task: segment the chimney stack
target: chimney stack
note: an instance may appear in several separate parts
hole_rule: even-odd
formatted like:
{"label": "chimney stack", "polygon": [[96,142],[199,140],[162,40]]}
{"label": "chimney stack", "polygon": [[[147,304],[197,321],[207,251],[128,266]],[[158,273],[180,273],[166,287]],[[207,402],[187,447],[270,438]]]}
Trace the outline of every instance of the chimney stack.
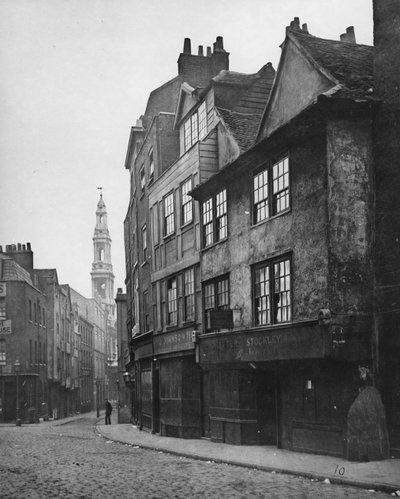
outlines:
{"label": "chimney stack", "polygon": [[216,76],[220,71],[229,69],[229,53],[224,50],[223,41],[223,37],[219,35],[213,45],[214,49],[211,53],[211,48],[207,46],[207,57],[204,57],[203,45],[199,45],[197,55],[191,53],[191,41],[188,37],[184,39],[184,48],[178,59],[178,74],[184,81],[195,87],[199,87],[206,86],[214,76]]}
{"label": "chimney stack", "polygon": [[189,38],[185,38],[184,40],[184,44],[183,53],[187,54],[191,54],[191,39]]}
{"label": "chimney stack", "polygon": [[340,37],[340,41],[345,42],[352,43],[356,43],[356,41],[354,27],[352,26],[346,28],[346,33],[341,34]]}

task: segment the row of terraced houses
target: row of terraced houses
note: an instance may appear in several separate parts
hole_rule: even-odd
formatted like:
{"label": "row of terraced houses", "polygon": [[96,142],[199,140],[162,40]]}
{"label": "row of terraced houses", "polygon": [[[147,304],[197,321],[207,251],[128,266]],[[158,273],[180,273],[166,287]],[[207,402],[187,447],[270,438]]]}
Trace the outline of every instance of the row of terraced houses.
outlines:
{"label": "row of terraced houses", "polygon": [[125,166],[130,174],[130,201],[125,221],[126,293],[116,296],[126,316],[120,325],[124,346],[120,370],[128,369],[133,388],[132,420],[142,428],[168,437],[203,438],[233,444],[275,445],[285,449],[343,456],[358,460],[379,459],[400,451],[399,284],[400,199],[399,195],[400,77],[400,6],[396,0],[374,1],[374,47],[357,44],[353,26],[335,40],[316,37],[296,17],[287,28],[278,69],[263,61],[254,75],[229,70],[229,55],[220,36],[212,46],[192,53],[190,39],[186,39],[178,61],[178,75],[150,93],[145,112],[131,130]]}
{"label": "row of terraced houses", "polygon": [[96,212],[96,223],[93,240],[94,246],[94,256],[91,275],[92,285],[92,298],[86,298],[67,284],[59,284],[57,269],[38,269],[34,267],[34,255],[30,243],[8,245],[0,248],[0,422],[36,422],[43,418],[62,418],[74,414],[103,408],[106,397],[118,400],[117,343],[115,323],[115,309],[113,285],[114,278],[111,261],[111,242],[107,225],[107,214],[104,202],[101,195]]}

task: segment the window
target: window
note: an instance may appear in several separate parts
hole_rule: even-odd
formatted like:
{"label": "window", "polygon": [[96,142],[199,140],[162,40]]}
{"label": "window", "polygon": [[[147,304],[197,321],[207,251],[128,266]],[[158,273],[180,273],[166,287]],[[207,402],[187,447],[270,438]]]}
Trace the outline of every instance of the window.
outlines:
{"label": "window", "polygon": [[167,236],[171,234],[175,231],[174,208],[174,196],[172,192],[164,198],[164,236]]}
{"label": "window", "polygon": [[210,321],[210,310],[229,310],[229,277],[225,276],[208,282],[203,285],[203,294],[204,304],[205,320],[206,330],[209,331],[211,330]]}
{"label": "window", "polygon": [[0,298],[0,319],[5,319],[6,317],[6,303],[5,298]]}
{"label": "window", "polygon": [[143,294],[143,307],[144,327],[144,332],[146,332],[150,330],[150,320],[149,299],[149,294],[146,290]]}
{"label": "window", "polygon": [[214,197],[210,198],[203,203],[203,247],[206,247],[227,237],[227,196],[226,189],[223,190]]}
{"label": "window", "polygon": [[255,266],[253,273],[254,295],[254,309],[255,325],[264,325],[291,321],[291,263],[289,258],[281,260],[268,262]]}
{"label": "window", "polygon": [[177,281],[176,277],[167,280],[167,324],[172,325],[177,324]]}
{"label": "window", "polygon": [[205,137],[207,133],[207,117],[206,104],[204,101],[195,112],[185,121],[184,126],[184,148],[185,152],[193,145],[199,140]]}
{"label": "window", "polygon": [[145,178],[145,171],[143,166],[140,171],[140,180],[141,192],[143,193],[145,189],[145,183],[146,185]]}
{"label": "window", "polygon": [[37,323],[37,310],[36,303],[34,303],[34,322]]}
{"label": "window", "polygon": [[29,320],[32,321],[32,303],[30,299],[29,302]]}
{"label": "window", "polygon": [[154,179],[154,161],[153,152],[153,148],[151,148],[148,155],[149,155],[149,185]]}
{"label": "window", "polygon": [[258,223],[272,216],[276,215],[289,209],[289,159],[287,156],[282,159],[271,166],[255,174],[253,178],[253,222]]}
{"label": "window", "polygon": [[142,244],[143,256],[143,260],[146,261],[147,259],[147,228],[145,224],[142,228]]}
{"label": "window", "polygon": [[181,221],[182,225],[186,224],[192,221],[193,217],[193,202],[192,198],[188,194],[192,188],[192,178],[187,179],[182,185],[181,190],[181,200],[182,206],[181,217]]}
{"label": "window", "polygon": [[6,340],[4,339],[0,339],[0,365],[6,365]]}
{"label": "window", "polygon": [[184,272],[184,321],[193,321],[195,317],[195,291],[194,272],[193,268]]}

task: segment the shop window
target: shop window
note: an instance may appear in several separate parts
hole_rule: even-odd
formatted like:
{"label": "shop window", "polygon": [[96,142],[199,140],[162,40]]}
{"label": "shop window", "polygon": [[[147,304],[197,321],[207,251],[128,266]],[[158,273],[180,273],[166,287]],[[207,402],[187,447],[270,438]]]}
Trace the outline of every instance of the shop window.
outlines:
{"label": "shop window", "polygon": [[173,192],[164,198],[164,237],[174,233],[175,229],[174,208],[174,197]]}
{"label": "shop window", "polygon": [[227,192],[225,188],[215,196],[210,198],[204,202],[202,206],[203,236],[203,247],[207,247],[215,242],[221,241],[227,237]]}
{"label": "shop window", "polygon": [[253,288],[255,325],[265,325],[291,321],[291,263],[289,258],[284,259],[269,261],[254,267],[253,272]]}
{"label": "shop window", "polygon": [[209,281],[203,284],[203,292],[205,323],[206,331],[211,331],[211,327],[210,312],[213,310],[229,310],[229,277],[225,276],[220,278]]}
{"label": "shop window", "polygon": [[290,206],[289,191],[290,184],[289,179],[289,159],[288,156],[256,173],[253,178],[253,223],[258,223],[273,216],[288,210]]}
{"label": "shop window", "polygon": [[143,308],[144,328],[144,332],[146,332],[150,330],[150,319],[149,298],[149,294],[146,290],[143,294]]}
{"label": "shop window", "polygon": [[185,152],[193,145],[199,140],[205,137],[207,133],[207,115],[206,104],[204,101],[195,112],[185,121],[184,126],[184,150]]}
{"label": "shop window", "polygon": [[188,178],[182,185],[181,190],[181,221],[182,225],[189,223],[193,220],[193,202],[192,198],[188,194],[192,188],[192,178]]}

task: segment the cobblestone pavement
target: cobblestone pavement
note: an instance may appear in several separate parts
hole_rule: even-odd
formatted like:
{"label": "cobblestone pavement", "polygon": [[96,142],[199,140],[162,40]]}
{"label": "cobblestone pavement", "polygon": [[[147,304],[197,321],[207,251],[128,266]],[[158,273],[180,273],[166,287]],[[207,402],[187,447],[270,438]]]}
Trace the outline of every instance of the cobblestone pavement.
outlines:
{"label": "cobblestone pavement", "polygon": [[44,423],[34,426],[10,427],[0,427],[0,498],[119,498],[148,498],[152,499],[177,498],[230,498],[286,498],[329,499],[374,497],[389,498],[387,494],[327,483],[275,473],[271,473],[228,465],[189,459],[109,441],[98,435],[94,427],[95,419],[89,417],[61,426],[54,426]]}

